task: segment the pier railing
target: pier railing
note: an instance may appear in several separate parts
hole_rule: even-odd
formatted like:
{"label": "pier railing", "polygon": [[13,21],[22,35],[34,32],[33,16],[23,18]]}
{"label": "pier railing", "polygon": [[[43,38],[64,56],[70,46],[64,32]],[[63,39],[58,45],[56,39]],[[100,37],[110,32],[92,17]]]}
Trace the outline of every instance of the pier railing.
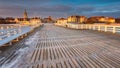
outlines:
{"label": "pier railing", "polygon": [[12,40],[17,38],[22,35],[27,33],[27,32],[31,31],[31,28],[28,26],[24,26],[17,24],[1,24],[0,27],[0,46],[1,46],[6,43],[10,42]]}
{"label": "pier railing", "polygon": [[21,27],[18,25],[0,25],[0,40],[2,40],[3,39],[11,36],[21,32]]}
{"label": "pier railing", "polygon": [[120,33],[120,26],[118,25],[113,25],[99,24],[76,24],[68,23],[67,26],[68,28],[81,29],[86,29],[95,30],[107,32],[118,33]]}

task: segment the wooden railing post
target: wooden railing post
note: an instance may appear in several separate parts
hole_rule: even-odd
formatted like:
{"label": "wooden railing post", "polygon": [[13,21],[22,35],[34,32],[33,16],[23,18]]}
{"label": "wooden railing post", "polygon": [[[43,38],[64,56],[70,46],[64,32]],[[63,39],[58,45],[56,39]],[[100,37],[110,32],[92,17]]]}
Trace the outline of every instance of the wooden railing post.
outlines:
{"label": "wooden railing post", "polygon": [[116,28],[117,27],[113,26],[113,31],[111,32],[116,33]]}
{"label": "wooden railing post", "polygon": [[7,29],[9,29],[9,26],[7,26]]}
{"label": "wooden railing post", "polygon": [[14,30],[14,35],[17,34],[16,30]]}
{"label": "wooden railing post", "polygon": [[105,32],[107,32],[107,26],[105,26],[104,29]]}
{"label": "wooden railing post", "polygon": [[2,25],[0,29],[3,30],[3,29]]}
{"label": "wooden railing post", "polygon": [[77,25],[77,29],[79,29],[79,25]]}
{"label": "wooden railing post", "polygon": [[100,31],[100,26],[98,26],[98,31]]}
{"label": "wooden railing post", "polygon": [[21,30],[21,25],[19,25],[18,32],[19,33],[23,32]]}
{"label": "wooden railing post", "polygon": [[10,37],[10,33],[8,31],[7,36],[8,37]]}
{"label": "wooden railing post", "polygon": [[85,25],[85,29],[87,29],[87,25]]}
{"label": "wooden railing post", "polygon": [[93,26],[92,29],[95,30],[95,26]]}
{"label": "wooden railing post", "polygon": [[87,28],[88,30],[88,26],[87,24]]}
{"label": "wooden railing post", "polygon": [[89,29],[91,29],[91,25],[89,25]]}
{"label": "wooden railing post", "polygon": [[10,40],[9,45],[12,45],[12,41],[11,42]]}
{"label": "wooden railing post", "polygon": [[83,29],[83,25],[81,25],[81,29]]}

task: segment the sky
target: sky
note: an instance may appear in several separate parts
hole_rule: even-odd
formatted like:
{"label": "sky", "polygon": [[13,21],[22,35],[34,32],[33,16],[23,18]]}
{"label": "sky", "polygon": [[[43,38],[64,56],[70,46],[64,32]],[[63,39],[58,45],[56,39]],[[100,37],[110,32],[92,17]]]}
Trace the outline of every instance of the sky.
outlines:
{"label": "sky", "polygon": [[0,17],[23,17],[24,10],[26,9],[28,13],[28,16],[31,17],[36,17],[34,16],[42,17],[46,17],[51,16],[56,18],[63,17],[67,17],[73,15],[83,15],[88,17],[93,16],[103,16],[116,17],[120,17],[120,0],[0,0]]}

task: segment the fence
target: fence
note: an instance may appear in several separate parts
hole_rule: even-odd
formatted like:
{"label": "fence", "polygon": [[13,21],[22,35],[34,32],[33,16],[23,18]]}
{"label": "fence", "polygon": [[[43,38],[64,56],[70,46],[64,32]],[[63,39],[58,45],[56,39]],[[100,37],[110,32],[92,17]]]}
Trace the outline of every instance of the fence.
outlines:
{"label": "fence", "polygon": [[68,28],[81,29],[86,29],[95,30],[107,32],[118,33],[120,33],[120,26],[114,25],[107,25],[103,24],[105,25],[97,24],[76,24],[68,23],[67,26]]}
{"label": "fence", "polygon": [[31,30],[32,29],[28,26],[22,26],[18,24],[0,24],[0,46],[1,46],[6,43],[10,42],[11,40],[15,39],[24,34],[25,34]]}

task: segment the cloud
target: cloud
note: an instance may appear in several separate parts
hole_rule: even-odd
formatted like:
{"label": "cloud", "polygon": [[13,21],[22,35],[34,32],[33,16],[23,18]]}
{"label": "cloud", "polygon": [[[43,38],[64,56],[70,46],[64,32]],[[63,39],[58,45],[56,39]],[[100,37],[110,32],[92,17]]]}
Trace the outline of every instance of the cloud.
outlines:
{"label": "cloud", "polygon": [[90,16],[93,14],[97,16],[104,16],[115,17],[116,19],[116,17],[120,17],[119,15],[120,13],[120,11],[115,11],[117,12],[95,12],[90,14]]}
{"label": "cloud", "polygon": [[119,4],[113,4],[111,5],[112,4],[104,6],[96,7],[96,11],[95,9],[93,13],[97,15],[101,15],[110,16],[118,17],[120,13],[120,9]]}
{"label": "cloud", "polygon": [[13,17],[11,16],[16,17],[21,17],[23,12],[25,11],[23,10],[27,7],[15,5],[8,5],[10,6],[6,5],[4,6],[0,6],[0,16],[7,17],[8,16]]}
{"label": "cloud", "polygon": [[97,0],[95,1],[104,2],[120,2],[120,0]]}
{"label": "cloud", "polygon": [[33,7],[30,8],[31,10],[43,12],[68,12],[73,10],[73,7],[65,5],[55,5],[51,6],[45,6]]}
{"label": "cloud", "polygon": [[80,6],[76,8],[76,11],[80,13],[84,13],[94,11],[95,9],[96,8],[90,5],[80,5]]}
{"label": "cloud", "polygon": [[61,17],[61,16],[63,17],[69,15],[83,15],[90,16],[99,15],[118,16],[119,14],[120,6],[119,8],[120,1],[118,0],[93,0],[95,1],[89,0],[83,0],[85,1],[77,0],[0,0],[0,16],[9,16],[20,17],[18,16],[22,17],[24,10],[25,9],[27,9],[28,15],[32,17],[33,16],[46,16],[44,17],[51,15],[57,17]]}
{"label": "cloud", "polygon": [[35,15],[46,16],[44,17],[49,16],[62,17],[66,15],[66,14],[71,12],[75,9],[73,7],[66,5],[54,5],[50,6],[43,6],[35,7],[31,7],[29,10],[33,12],[33,15]]}
{"label": "cloud", "polygon": [[4,4],[2,5],[7,4],[16,4],[26,6],[30,6],[28,7],[33,6],[39,5],[48,4],[52,2],[56,2],[60,0],[0,0],[0,4]]}
{"label": "cloud", "polygon": [[1,0],[0,2],[8,2],[12,3],[10,2],[15,3],[22,3],[22,2],[26,3],[35,2],[40,2],[38,3],[42,2],[40,3],[45,2],[55,1],[57,0]]}
{"label": "cloud", "polygon": [[29,16],[34,16],[36,15],[39,16],[37,15],[42,16],[51,15],[55,16],[58,15],[62,16],[63,14],[63,17],[65,13],[69,13],[69,12],[73,11],[74,8],[70,6],[66,5],[55,5],[45,6],[31,7],[27,7],[15,5],[7,6],[8,5],[4,6],[0,6],[0,15],[3,16],[1,15],[6,16],[13,16],[17,17],[20,16],[21,18],[24,11],[24,9],[28,9],[27,10]]}

